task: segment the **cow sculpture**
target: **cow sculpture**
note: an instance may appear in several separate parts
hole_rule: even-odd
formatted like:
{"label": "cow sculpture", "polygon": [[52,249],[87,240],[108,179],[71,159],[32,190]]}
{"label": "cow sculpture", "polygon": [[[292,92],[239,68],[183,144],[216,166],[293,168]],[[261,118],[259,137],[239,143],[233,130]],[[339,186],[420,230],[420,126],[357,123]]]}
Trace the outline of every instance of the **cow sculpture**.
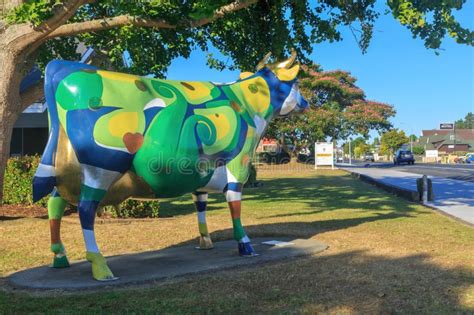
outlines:
{"label": "cow sculpture", "polygon": [[77,205],[86,248],[86,258],[92,265],[92,272],[95,279],[103,281],[116,279],[99,250],[94,233],[94,221],[98,207],[119,204],[128,198],[145,199],[167,198],[191,193],[197,210],[201,249],[213,248],[205,217],[208,192],[224,193],[231,212],[234,238],[237,242],[240,256],[256,256],[240,221],[242,188],[249,175],[249,163],[266,128],[274,116],[286,115],[296,109],[303,110],[308,105],[299,92],[296,77],[300,66],[292,66],[297,56],[293,53],[289,60],[267,66],[268,55],[259,63],[256,73],[243,73],[238,81],[226,84],[161,80],[101,70],[86,64],[64,61],[51,61],[46,68],[45,91],[50,120],[50,136],[33,182],[33,196],[35,201],[51,193],[48,203],[54,267],[68,267],[69,263],[60,236],[60,223],[67,203]]}

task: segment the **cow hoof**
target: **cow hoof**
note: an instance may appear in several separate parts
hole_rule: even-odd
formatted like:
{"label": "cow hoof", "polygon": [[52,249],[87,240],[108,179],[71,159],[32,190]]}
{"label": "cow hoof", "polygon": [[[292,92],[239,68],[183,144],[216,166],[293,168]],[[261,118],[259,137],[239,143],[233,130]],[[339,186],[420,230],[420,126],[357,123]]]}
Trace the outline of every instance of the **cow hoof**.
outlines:
{"label": "cow hoof", "polygon": [[116,280],[119,278],[114,276],[112,272],[109,268],[104,257],[99,253],[86,252],[86,258],[92,265],[92,272],[94,279],[98,280],[99,281],[111,281]]}
{"label": "cow hoof", "polygon": [[65,249],[62,243],[56,243],[51,245],[51,250],[54,254],[53,262],[50,266],[50,267],[55,268],[66,268],[70,266],[69,262],[66,255]]}
{"label": "cow hoof", "polygon": [[65,268],[70,267],[70,265],[67,256],[63,254],[56,254],[53,259],[53,262],[51,266],[53,268]]}
{"label": "cow hoof", "polygon": [[247,242],[245,243],[238,243],[238,245],[239,255],[243,257],[251,257],[258,256],[260,255],[256,253],[251,244],[252,243]]}
{"label": "cow hoof", "polygon": [[199,242],[199,247],[197,247],[197,249],[206,250],[213,249],[214,247],[214,246],[210,237],[211,236],[201,236]]}

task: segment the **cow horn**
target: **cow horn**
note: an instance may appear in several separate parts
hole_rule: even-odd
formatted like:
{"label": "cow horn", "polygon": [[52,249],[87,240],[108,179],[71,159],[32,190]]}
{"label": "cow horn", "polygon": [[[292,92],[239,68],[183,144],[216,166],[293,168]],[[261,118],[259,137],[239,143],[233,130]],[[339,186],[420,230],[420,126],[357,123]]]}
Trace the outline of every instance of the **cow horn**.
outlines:
{"label": "cow horn", "polygon": [[281,62],[276,65],[276,68],[284,68],[288,69],[292,66],[296,59],[296,57],[297,55],[295,50],[293,49],[292,48],[291,55],[286,61]]}
{"label": "cow horn", "polygon": [[266,64],[268,61],[271,55],[271,52],[267,53],[264,57],[258,64],[256,68],[257,72],[258,71],[266,66]]}

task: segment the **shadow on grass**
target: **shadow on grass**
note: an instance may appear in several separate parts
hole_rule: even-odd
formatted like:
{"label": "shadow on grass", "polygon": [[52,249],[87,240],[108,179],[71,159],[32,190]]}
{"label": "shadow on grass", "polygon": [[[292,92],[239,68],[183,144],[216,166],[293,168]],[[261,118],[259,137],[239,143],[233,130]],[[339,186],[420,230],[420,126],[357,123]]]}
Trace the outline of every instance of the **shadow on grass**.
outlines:
{"label": "shadow on grass", "polygon": [[[152,286],[114,291],[110,286],[107,290],[64,295],[59,300],[48,296],[32,296],[21,292],[0,294],[0,313],[55,312],[78,310],[82,312],[122,312],[185,313],[263,313],[299,312],[314,313],[320,312],[337,313],[378,314],[383,313],[471,313],[474,309],[462,303],[474,280],[472,270],[458,267],[442,268],[430,262],[428,255],[413,255],[401,257],[391,257],[371,255],[364,251],[351,251],[343,253],[288,260],[281,262],[190,276],[184,281],[165,282],[160,286],[153,286],[161,282],[153,282]],[[249,259],[236,256],[235,259]]]}
{"label": "shadow on grass", "polygon": [[[274,206],[277,210],[280,203],[288,204],[294,202],[300,203],[310,210],[304,211],[284,212],[267,216],[262,211],[262,217],[284,217],[314,214],[327,211],[345,209],[367,209],[367,211],[390,211],[407,214],[416,208],[416,204],[411,203],[347,176],[330,176],[318,175],[317,177],[295,178],[275,178],[262,180],[264,186],[244,189],[243,196],[243,204],[250,204],[263,203]],[[195,212],[190,196],[184,196],[178,198],[160,201],[160,216],[166,217],[189,214]],[[219,210],[227,207],[223,194],[209,194],[208,211]]]}

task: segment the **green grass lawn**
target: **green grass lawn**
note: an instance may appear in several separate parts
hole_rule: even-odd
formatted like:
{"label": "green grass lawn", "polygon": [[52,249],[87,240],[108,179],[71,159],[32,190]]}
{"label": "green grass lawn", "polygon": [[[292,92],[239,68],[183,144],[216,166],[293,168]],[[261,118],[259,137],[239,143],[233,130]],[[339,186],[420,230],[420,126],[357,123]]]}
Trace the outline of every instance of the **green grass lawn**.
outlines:
{"label": "green grass lawn", "polygon": [[[0,291],[0,313],[53,312],[60,313],[85,312],[222,313],[370,313],[474,313],[474,229],[439,214],[432,210],[390,195],[367,184],[353,179],[343,171],[315,170],[301,166],[296,171],[287,166],[273,166],[258,170],[264,186],[245,190],[242,217],[249,236],[287,236],[310,239],[315,238],[329,245],[329,249],[317,255],[249,268],[242,268],[148,284],[136,288],[107,289],[86,293]],[[105,255],[147,251],[195,241],[198,234],[196,219],[190,195],[162,202],[160,210],[161,219],[145,222],[96,224],[98,243]],[[4,218],[0,223],[0,277],[18,270],[50,263],[48,221],[43,218]],[[232,235],[230,215],[222,196],[211,195],[208,216],[209,225],[214,241],[230,239]],[[85,258],[80,226],[76,216],[71,216],[63,223],[63,240],[72,260]]]}

